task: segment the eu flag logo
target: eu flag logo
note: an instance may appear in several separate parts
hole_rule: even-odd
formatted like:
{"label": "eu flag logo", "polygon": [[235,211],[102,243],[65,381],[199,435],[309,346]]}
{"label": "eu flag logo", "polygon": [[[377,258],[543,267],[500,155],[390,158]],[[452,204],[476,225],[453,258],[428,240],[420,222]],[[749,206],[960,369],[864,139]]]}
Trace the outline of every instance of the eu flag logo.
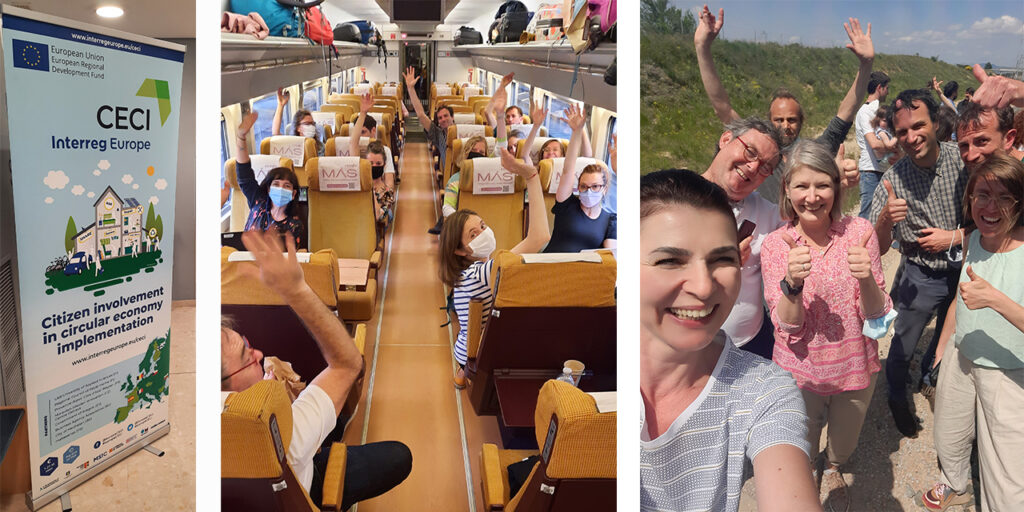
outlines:
{"label": "eu flag logo", "polygon": [[14,39],[12,40],[13,58],[13,64],[15,68],[20,68],[49,71],[49,56],[48,45],[35,42]]}

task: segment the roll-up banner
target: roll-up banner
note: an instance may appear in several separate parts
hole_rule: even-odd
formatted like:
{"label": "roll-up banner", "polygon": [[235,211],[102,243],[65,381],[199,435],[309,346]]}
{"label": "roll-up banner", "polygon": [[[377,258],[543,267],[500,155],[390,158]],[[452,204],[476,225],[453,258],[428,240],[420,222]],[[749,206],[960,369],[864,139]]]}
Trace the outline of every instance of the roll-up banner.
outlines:
{"label": "roll-up banner", "polygon": [[2,40],[14,200],[18,289],[32,477],[30,504],[35,510],[168,431],[169,371],[174,206],[181,82],[185,47],[179,45],[19,9],[2,6]]}

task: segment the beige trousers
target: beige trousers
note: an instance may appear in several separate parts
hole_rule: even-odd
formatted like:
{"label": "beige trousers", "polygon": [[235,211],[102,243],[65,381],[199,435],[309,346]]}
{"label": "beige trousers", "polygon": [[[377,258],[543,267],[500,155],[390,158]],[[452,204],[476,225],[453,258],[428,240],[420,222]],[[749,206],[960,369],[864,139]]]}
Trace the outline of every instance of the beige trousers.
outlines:
{"label": "beige trousers", "polygon": [[970,478],[970,454],[976,433],[980,467],[982,512],[1020,511],[1024,502],[1024,369],[1004,370],[982,367],[961,356],[954,343],[950,341],[943,356],[936,393],[935,410],[934,441],[940,465],[942,482],[958,493],[963,493]]}
{"label": "beige trousers", "polygon": [[818,456],[822,428],[828,423],[826,454],[828,462],[834,465],[840,465],[846,462],[856,447],[865,416],[873,393],[878,374],[874,373],[871,378],[869,385],[864,389],[824,396],[810,391],[801,390],[806,406],[808,421],[808,440],[810,444],[812,461]]}

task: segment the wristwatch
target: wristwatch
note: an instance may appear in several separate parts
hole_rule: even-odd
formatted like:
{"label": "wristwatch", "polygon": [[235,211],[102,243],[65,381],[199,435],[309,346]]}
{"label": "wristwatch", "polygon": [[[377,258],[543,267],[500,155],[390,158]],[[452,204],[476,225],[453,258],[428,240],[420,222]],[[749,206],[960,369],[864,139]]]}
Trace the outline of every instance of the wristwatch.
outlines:
{"label": "wristwatch", "polygon": [[780,282],[780,286],[781,290],[785,295],[790,297],[794,297],[798,295],[802,292],[803,285],[797,286],[795,287],[790,285],[788,281],[784,277]]}

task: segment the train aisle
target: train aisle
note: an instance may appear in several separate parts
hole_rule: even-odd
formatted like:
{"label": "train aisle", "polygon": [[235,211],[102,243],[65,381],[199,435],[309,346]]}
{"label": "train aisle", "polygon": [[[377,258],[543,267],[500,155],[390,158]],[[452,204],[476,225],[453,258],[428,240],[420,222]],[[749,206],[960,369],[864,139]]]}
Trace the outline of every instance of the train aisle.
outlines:
{"label": "train aisle", "polygon": [[499,442],[495,417],[476,418],[465,392],[457,392],[452,385],[453,364],[450,329],[438,327],[444,322],[444,292],[438,276],[437,238],[425,232],[436,220],[430,155],[422,130],[413,118],[408,120],[407,132],[410,136],[405,146],[395,221],[385,254],[386,274],[378,276],[383,296],[376,318],[368,328],[366,351],[367,368],[363,396],[359,410],[346,432],[345,443],[356,444],[384,440],[399,440],[408,445],[413,455],[412,473],[401,485],[380,497],[358,504],[360,512],[407,510],[482,510],[479,481],[479,451],[482,442]]}

